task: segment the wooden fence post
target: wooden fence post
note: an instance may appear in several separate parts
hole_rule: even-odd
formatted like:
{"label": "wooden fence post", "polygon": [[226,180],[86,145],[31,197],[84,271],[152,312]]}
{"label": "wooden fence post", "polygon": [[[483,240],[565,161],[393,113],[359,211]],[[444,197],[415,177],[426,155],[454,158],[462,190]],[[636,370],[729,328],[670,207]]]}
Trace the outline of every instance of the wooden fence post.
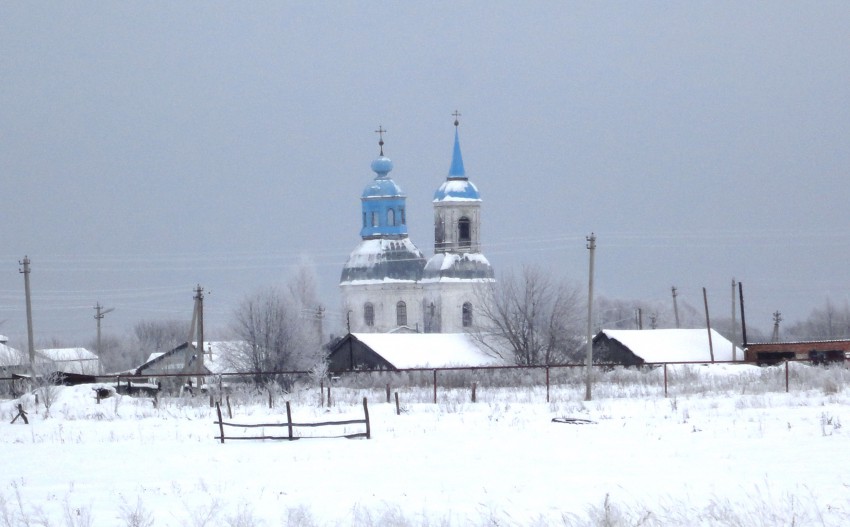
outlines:
{"label": "wooden fence post", "polygon": [[324,405],[325,400],[324,397],[324,377],[320,382],[320,408],[325,406]]}
{"label": "wooden fence post", "polygon": [[273,400],[272,393],[271,389],[269,389],[268,394],[268,405],[269,409],[272,409],[273,407]]}
{"label": "wooden fence post", "polygon": [[437,405],[437,371],[435,368],[433,371],[433,403]]}
{"label": "wooden fence post", "polygon": [[288,424],[288,437],[291,442],[293,439],[293,432],[292,419],[291,414],[290,401],[286,401],[287,422]]}
{"label": "wooden fence post", "polygon": [[397,415],[400,415],[400,409],[398,392],[395,392],[395,397],[396,411]]}
{"label": "wooden fence post", "polygon": [[668,396],[668,367],[667,363],[664,363],[663,368],[664,390],[664,394],[666,399]]}
{"label": "wooden fence post", "polygon": [[789,391],[789,362],[787,359],[785,362],[785,385],[786,393],[790,392]]}
{"label": "wooden fence post", "polygon": [[365,396],[363,399],[363,405],[365,417],[366,433],[366,438],[369,439],[371,438],[371,433],[369,415],[367,403],[367,399]]}
{"label": "wooden fence post", "polygon": [[477,383],[474,382],[472,385],[471,400],[471,402],[475,403],[476,401],[476,393]]}
{"label": "wooden fence post", "polygon": [[220,406],[220,404],[216,403],[216,408],[218,420],[218,422],[220,430],[220,442],[223,444],[225,441],[225,437],[223,425],[223,421]]}
{"label": "wooden fence post", "polygon": [[547,403],[550,402],[550,370],[549,366],[546,366],[545,370],[546,390],[546,399]]}
{"label": "wooden fence post", "polygon": [[390,403],[391,401],[391,390],[390,385],[388,382],[386,385],[386,399],[387,403]]}
{"label": "wooden fence post", "polygon": [[229,396],[228,394],[226,397],[226,402],[228,413],[229,419],[232,419],[232,413],[230,401]]}
{"label": "wooden fence post", "polygon": [[210,404],[210,408],[214,407],[214,403],[215,403],[213,394],[212,396],[211,394],[209,397]]}
{"label": "wooden fence post", "polygon": [[26,416],[27,412],[23,410],[22,405],[20,402],[17,406],[18,413],[13,419],[10,424],[14,424],[14,423],[19,417],[22,418],[22,419],[25,424],[29,424]]}
{"label": "wooden fence post", "polygon": [[330,408],[332,404],[331,399],[331,387],[330,382],[327,387],[327,406]]}

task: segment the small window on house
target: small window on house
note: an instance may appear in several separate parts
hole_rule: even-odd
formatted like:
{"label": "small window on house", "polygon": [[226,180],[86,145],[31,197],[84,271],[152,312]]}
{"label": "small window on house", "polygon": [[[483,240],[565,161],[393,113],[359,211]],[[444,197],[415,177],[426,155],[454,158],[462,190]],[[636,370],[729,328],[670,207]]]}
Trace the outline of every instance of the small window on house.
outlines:
{"label": "small window on house", "polygon": [[470,220],[466,217],[461,217],[458,222],[458,242],[461,247],[470,247],[471,243]]}
{"label": "small window on house", "polygon": [[387,210],[387,225],[392,226],[396,225],[395,224],[395,214],[394,210],[391,208]]}
{"label": "small window on house", "polygon": [[379,224],[379,220],[377,211],[373,211],[371,215],[372,217],[372,227],[377,227]]}
{"label": "small window on house", "polygon": [[472,326],[472,310],[473,310],[471,302],[465,302],[462,307],[462,326],[467,328]]}
{"label": "small window on house", "polygon": [[367,327],[374,327],[374,307],[372,303],[366,303],[364,306],[364,322]]}
{"label": "small window on house", "polygon": [[397,326],[407,326],[407,314],[406,303],[403,301],[399,301],[396,306],[397,316]]}

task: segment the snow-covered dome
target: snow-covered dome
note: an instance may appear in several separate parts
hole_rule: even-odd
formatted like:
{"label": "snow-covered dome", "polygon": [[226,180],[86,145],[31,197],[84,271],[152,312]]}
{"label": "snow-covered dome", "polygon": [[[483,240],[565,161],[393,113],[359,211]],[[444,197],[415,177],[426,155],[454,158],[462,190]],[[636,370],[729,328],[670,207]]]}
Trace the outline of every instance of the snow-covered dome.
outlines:
{"label": "snow-covered dome", "polygon": [[423,254],[407,237],[399,239],[390,239],[382,238],[362,240],[351,254],[342,271],[340,284],[362,281],[418,281],[422,276],[425,260]]}
{"label": "snow-covered dome", "polygon": [[450,201],[455,200],[480,201],[481,199],[478,189],[473,183],[466,179],[447,179],[435,192],[434,197],[434,201]]}
{"label": "snow-covered dome", "polygon": [[424,270],[424,280],[457,279],[494,279],[494,272],[490,263],[482,253],[437,253],[428,260]]}

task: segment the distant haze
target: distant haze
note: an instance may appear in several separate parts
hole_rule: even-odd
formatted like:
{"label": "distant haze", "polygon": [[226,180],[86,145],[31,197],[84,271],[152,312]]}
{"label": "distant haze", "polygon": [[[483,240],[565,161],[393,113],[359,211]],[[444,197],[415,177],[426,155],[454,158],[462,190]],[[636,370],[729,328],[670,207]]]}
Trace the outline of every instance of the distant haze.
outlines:
{"label": "distant haze", "polygon": [[482,192],[482,247],[497,272],[536,263],[582,285],[587,279],[586,235],[596,232],[596,292],[607,297],[669,302],[671,285],[679,287],[680,300],[702,307],[702,287],[707,287],[713,316],[731,316],[731,278],[744,282],[748,323],[769,331],[772,311],[781,310],[788,325],[830,298],[841,305],[850,298],[848,203],[850,199],[850,3],[846,2],[635,2],[220,3],[214,2],[0,2],[0,330],[14,346],[26,342],[23,277],[17,261],[31,257],[35,339],[84,344],[95,337],[94,304],[116,309],[103,319],[104,332],[121,335],[140,319],[190,319],[194,286],[206,288],[207,332],[223,332],[240,297],[283,281],[304,258],[315,267],[329,332],[343,333],[337,286],[342,265],[359,240],[361,191],[374,175],[368,167],[378,152],[377,125],[387,128],[385,152],[394,162],[393,178],[406,191],[410,237],[425,254],[433,254],[432,195],[450,169],[453,110],[460,110],[460,137],[467,174]]}

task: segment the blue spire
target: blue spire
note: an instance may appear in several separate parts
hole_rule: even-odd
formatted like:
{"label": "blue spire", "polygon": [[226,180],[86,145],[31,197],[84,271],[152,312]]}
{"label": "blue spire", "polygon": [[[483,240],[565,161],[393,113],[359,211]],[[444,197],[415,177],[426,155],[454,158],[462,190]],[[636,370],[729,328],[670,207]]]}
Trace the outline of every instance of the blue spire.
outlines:
{"label": "blue spire", "polygon": [[454,147],[452,161],[449,173],[449,178],[461,178],[465,179],[466,177],[459,141],[457,127],[456,125]]}

